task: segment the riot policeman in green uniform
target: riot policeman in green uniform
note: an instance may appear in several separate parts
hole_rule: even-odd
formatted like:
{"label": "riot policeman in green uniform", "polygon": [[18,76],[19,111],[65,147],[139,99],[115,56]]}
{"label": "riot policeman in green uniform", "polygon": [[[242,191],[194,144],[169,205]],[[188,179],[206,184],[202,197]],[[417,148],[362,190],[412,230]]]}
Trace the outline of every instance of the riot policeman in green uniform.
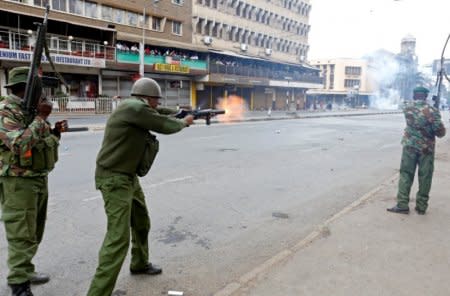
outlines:
{"label": "riot policeman in green uniform", "polygon": [[158,107],[159,101],[162,95],[161,90],[157,82],[149,78],[141,78],[134,83],[131,92],[132,98],[128,99],[121,103],[108,119],[102,145],[97,157],[95,177],[96,188],[101,191],[104,201],[107,218],[107,230],[104,241],[99,253],[99,263],[87,295],[92,296],[108,296],[112,294],[116,281],[130,244],[130,231],[132,243],[130,273],[135,274],[144,274],[153,275],[161,273],[162,269],[148,261],[148,236],[150,228],[150,219],[147,208],[144,194],[137,178],[147,174],[155,158],[159,148],[158,140],[151,132],[166,134],[176,133],[193,123],[193,118],[190,114],[183,119],[177,119],[171,116],[176,110]]}
{"label": "riot policeman in green uniform", "polygon": [[[49,281],[49,276],[44,274],[35,272],[35,267],[32,262],[43,236],[47,211],[48,189],[47,175],[54,167],[58,157],[58,150],[60,132],[68,126],[65,121],[57,122],[53,130],[47,120],[52,108],[51,103],[42,100],[38,106],[38,114],[30,123],[24,114],[22,104],[29,67],[17,67],[9,71],[9,82],[5,87],[9,89],[10,94],[0,102],[0,199],[2,210],[2,215],[1,219],[4,223],[8,247],[8,262],[9,272],[7,280],[12,290],[12,295],[19,296],[31,296],[30,284],[39,284]],[[42,89],[39,89],[38,94],[39,97]]]}
{"label": "riot policeman in green uniform", "polygon": [[407,125],[405,129],[402,141],[403,149],[400,170],[400,176],[398,186],[397,203],[394,207],[386,209],[387,211],[404,214],[409,214],[409,197],[411,188],[415,175],[416,167],[418,167],[418,176],[419,188],[416,197],[416,204],[415,209],[418,214],[424,215],[428,207],[429,193],[430,192],[434,167],[435,143],[435,136],[440,138],[445,135],[446,131],[440,116],[439,110],[428,104],[426,100],[429,90],[423,87],[416,87],[413,91],[413,101],[406,104],[403,110]]}

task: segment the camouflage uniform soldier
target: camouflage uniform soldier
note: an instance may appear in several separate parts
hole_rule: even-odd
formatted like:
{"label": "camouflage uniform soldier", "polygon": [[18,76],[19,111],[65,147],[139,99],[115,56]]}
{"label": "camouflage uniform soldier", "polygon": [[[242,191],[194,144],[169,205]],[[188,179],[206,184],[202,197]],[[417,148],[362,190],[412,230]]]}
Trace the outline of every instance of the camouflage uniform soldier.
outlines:
{"label": "camouflage uniform soldier", "polygon": [[10,95],[0,102],[0,198],[2,210],[2,219],[4,223],[8,247],[8,265],[9,269],[8,282],[12,290],[12,295],[25,296],[32,295],[29,285],[48,282],[50,276],[36,272],[32,260],[42,239],[46,218],[48,194],[47,175],[52,170],[57,159],[57,149],[61,130],[66,127],[66,122],[58,122],[52,131],[46,119],[51,112],[51,104],[45,101],[41,101],[38,107],[38,114],[29,125],[22,110],[22,99],[24,95],[27,76],[29,71],[28,67],[13,68],[9,73],[9,82],[5,87],[10,90]]}
{"label": "camouflage uniform soldier", "polygon": [[416,167],[418,167],[418,174],[419,188],[416,197],[416,205],[415,209],[417,213],[423,215],[426,211],[428,206],[429,194],[431,187],[434,164],[435,140],[436,136],[440,138],[444,136],[446,131],[441,119],[439,111],[435,108],[427,104],[426,100],[429,90],[423,87],[416,87],[413,92],[415,100],[404,107],[404,113],[407,124],[402,141],[403,147],[397,198],[397,205],[386,210],[391,212],[405,214],[409,214],[409,197],[410,191],[414,178]]}
{"label": "camouflage uniform soldier", "polygon": [[101,191],[104,201],[107,218],[107,231],[99,255],[99,263],[88,292],[88,296],[108,296],[112,294],[116,281],[130,244],[130,228],[132,242],[130,270],[132,274],[144,274],[153,275],[161,273],[162,269],[148,262],[148,236],[150,229],[150,219],[145,201],[145,197],[138,180],[138,176],[143,176],[147,174],[157,154],[159,147],[157,139],[150,131],[166,134],[171,134],[177,132],[193,123],[193,118],[190,114],[182,120],[169,116],[177,111],[164,108],[158,108],[158,101],[161,97],[161,90],[156,81],[148,78],[141,78],[134,83],[131,92],[132,98],[126,100],[112,113],[107,122],[102,146],[97,157],[95,179],[97,188]]}

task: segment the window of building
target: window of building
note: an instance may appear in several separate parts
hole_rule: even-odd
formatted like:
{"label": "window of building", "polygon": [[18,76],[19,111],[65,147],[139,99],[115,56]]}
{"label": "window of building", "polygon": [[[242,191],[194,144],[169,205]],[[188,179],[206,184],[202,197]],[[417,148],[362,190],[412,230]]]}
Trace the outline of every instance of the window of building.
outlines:
{"label": "window of building", "polygon": [[[66,0],[52,0],[52,9],[62,11],[66,11],[67,9],[66,4]],[[48,2],[47,0],[46,2]]]}
{"label": "window of building", "polygon": [[82,15],[83,14],[84,4],[84,0],[69,0],[69,11],[70,13]]}
{"label": "window of building", "polygon": [[344,86],[347,88],[352,88],[356,86],[359,86],[360,84],[360,80],[352,79],[345,79],[344,82]]}
{"label": "window of building", "polygon": [[232,27],[228,27],[229,31],[228,32],[228,40],[233,41],[233,37],[234,27],[230,26]]}
{"label": "window of building", "polygon": [[46,6],[49,2],[49,0],[34,0],[34,2],[33,2],[35,6]]}
{"label": "window of building", "polygon": [[120,9],[114,9],[113,7],[113,21],[117,23],[124,23],[124,11]]}
{"label": "window of building", "polygon": [[214,37],[218,37],[218,31],[219,23],[217,23],[213,26],[211,35]]}
{"label": "window of building", "polygon": [[335,69],[335,65],[330,65],[330,89],[334,89],[334,80],[335,74],[334,76]]}
{"label": "window of building", "polygon": [[348,66],[346,67],[345,68],[345,74],[348,75],[359,75],[357,76],[361,75],[361,67],[356,67]]}
{"label": "window of building", "polygon": [[97,4],[93,2],[85,1],[85,14],[84,14],[86,17],[97,18]]}
{"label": "window of building", "polygon": [[161,23],[162,19],[158,17],[152,17],[152,30],[159,31],[161,31]]}
{"label": "window of building", "polygon": [[203,19],[200,19],[196,25],[196,33],[198,34],[202,34],[202,27]]}
{"label": "window of building", "polygon": [[138,22],[138,17],[137,13],[132,12],[128,11],[127,14],[127,24],[131,26],[137,26]]}
{"label": "window of building", "polygon": [[182,4],[183,6],[184,0],[172,0],[173,5],[174,4],[179,5],[181,6]]}
{"label": "window of building", "polygon": [[212,21],[207,21],[204,30],[205,28],[205,34],[208,35],[209,35],[211,31]]}
{"label": "window of building", "polygon": [[178,21],[172,21],[172,33],[178,35],[182,36],[182,23]]}
{"label": "window of building", "polygon": [[103,20],[112,21],[113,21],[113,8],[105,5],[102,5],[101,10],[101,17]]}

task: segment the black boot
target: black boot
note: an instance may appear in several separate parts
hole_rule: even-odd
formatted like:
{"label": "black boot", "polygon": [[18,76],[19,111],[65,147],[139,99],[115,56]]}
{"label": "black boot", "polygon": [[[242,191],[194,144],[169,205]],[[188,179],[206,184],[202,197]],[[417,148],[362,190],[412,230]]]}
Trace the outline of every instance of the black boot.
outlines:
{"label": "black boot", "polygon": [[33,295],[30,288],[30,283],[28,282],[24,282],[26,283],[18,284],[10,284],[10,285],[12,292],[12,296],[33,296]]}
{"label": "black boot", "polygon": [[161,274],[163,269],[156,265],[151,264],[153,263],[148,263],[145,268],[137,270],[130,269],[131,274],[141,274],[154,275]]}

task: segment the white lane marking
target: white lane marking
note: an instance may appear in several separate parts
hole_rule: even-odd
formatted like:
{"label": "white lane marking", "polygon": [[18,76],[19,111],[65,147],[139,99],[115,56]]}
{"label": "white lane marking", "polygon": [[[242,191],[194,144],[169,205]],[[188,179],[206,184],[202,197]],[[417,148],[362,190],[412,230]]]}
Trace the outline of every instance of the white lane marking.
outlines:
{"label": "white lane marking", "polygon": [[[192,176],[186,176],[184,177],[183,177],[171,179],[166,180],[162,182],[153,184],[144,187],[148,188],[152,188],[157,187],[162,185],[166,185],[166,184],[179,182],[195,178]],[[101,195],[97,195],[95,196],[83,199],[82,201],[85,202],[93,201],[99,199],[103,198],[102,197]]]}
{"label": "white lane marking", "polygon": [[99,195],[92,197],[81,200],[84,202],[92,201],[98,199],[102,198],[101,197],[101,195]]}
{"label": "white lane marking", "polygon": [[149,188],[152,188],[156,187],[170,183],[174,183],[183,181],[195,178],[192,176],[186,176],[184,177],[177,178],[171,179],[169,179],[159,183],[151,184],[145,187]]}
{"label": "white lane marking", "polygon": [[190,138],[188,139],[192,141],[193,140],[203,140],[207,139],[220,138],[224,136],[201,136],[203,137]]}

